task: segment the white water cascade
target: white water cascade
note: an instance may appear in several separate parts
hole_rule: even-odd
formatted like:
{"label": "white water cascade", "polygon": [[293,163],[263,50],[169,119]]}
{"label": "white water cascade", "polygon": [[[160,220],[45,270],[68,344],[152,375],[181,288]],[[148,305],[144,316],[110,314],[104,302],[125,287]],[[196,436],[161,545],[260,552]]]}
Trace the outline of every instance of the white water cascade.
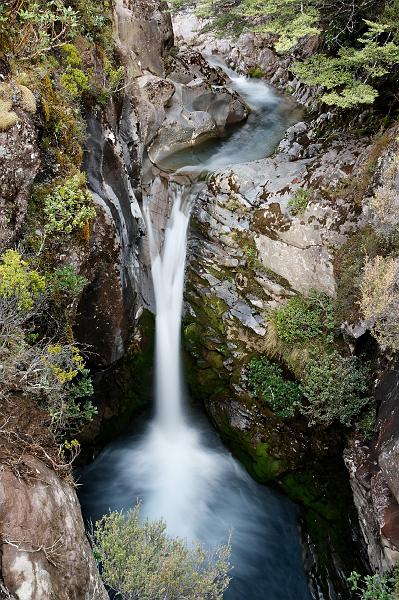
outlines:
{"label": "white water cascade", "polygon": [[[184,537],[190,543],[196,539],[209,546],[226,542],[232,533],[233,580],[225,596],[225,600],[310,600],[302,561],[296,509],[286,498],[266,487],[257,484],[224,446],[203,415],[192,407],[185,397],[180,354],[180,334],[183,300],[187,237],[193,191],[171,182],[168,201],[172,207],[164,235],[158,234],[159,228],[152,224],[151,201],[145,207],[156,308],[156,408],[154,418],[140,430],[136,425],[132,431],[112,442],[82,474],[80,498],[87,516],[94,520],[111,510],[131,508],[139,497],[142,502],[142,513],[144,517],[165,519],[169,533]],[[254,110],[248,122],[212,151],[181,157],[182,162],[173,158],[173,169],[188,163],[207,169],[223,164],[255,159],[268,153],[268,135],[271,130],[271,112],[276,101],[266,84],[239,78],[233,83],[252,95],[263,109],[258,113]]]}
{"label": "white water cascade", "polygon": [[164,517],[171,533],[194,541],[198,536],[197,525],[201,523],[205,515],[199,513],[206,510],[206,500],[203,494],[208,494],[210,484],[220,473],[222,463],[220,455],[202,446],[199,432],[189,424],[184,413],[180,353],[180,336],[186,255],[187,232],[191,207],[190,199],[184,189],[176,185],[170,189],[173,205],[163,241],[159,239],[152,223],[150,204],[146,204],[145,211],[148,231],[156,308],[156,342],[155,361],[156,383],[156,415],[138,448],[132,464],[134,475],[147,491],[143,508],[146,514],[153,518]]}

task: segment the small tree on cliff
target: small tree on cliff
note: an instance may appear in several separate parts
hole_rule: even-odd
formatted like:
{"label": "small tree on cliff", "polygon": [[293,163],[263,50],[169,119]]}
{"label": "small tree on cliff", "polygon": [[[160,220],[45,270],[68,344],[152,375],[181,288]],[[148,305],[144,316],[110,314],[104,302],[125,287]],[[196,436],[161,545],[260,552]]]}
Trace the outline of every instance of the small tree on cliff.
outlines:
{"label": "small tree on cliff", "polygon": [[117,511],[110,513],[97,522],[92,537],[94,554],[100,565],[104,582],[124,600],[179,600],[183,599],[196,600],[221,600],[230,580],[229,571],[230,544],[221,546],[209,554],[199,543],[190,548],[182,539],[169,537],[166,532],[166,523],[162,520],[140,522],[140,505],[138,504],[125,515]]}

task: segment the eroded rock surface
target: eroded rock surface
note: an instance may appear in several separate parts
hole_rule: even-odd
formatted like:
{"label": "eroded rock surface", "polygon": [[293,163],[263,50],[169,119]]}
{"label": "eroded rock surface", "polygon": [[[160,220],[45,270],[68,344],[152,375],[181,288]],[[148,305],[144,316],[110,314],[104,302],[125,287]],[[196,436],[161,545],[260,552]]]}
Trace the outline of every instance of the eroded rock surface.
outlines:
{"label": "eroded rock surface", "polygon": [[2,524],[1,549],[1,571],[4,582],[9,591],[19,600],[106,600],[108,596],[101,581],[84,528],[78,500],[75,492],[69,483],[60,480],[56,473],[47,467],[39,460],[31,456],[24,456],[23,461],[31,472],[27,481],[5,467],[0,473],[0,520]]}

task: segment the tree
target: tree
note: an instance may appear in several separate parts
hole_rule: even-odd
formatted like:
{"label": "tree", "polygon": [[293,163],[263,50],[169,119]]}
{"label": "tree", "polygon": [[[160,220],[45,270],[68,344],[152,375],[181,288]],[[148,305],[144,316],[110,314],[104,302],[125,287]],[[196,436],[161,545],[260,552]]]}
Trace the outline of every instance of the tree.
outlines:
{"label": "tree", "polygon": [[298,62],[292,67],[292,71],[304,82],[311,85],[320,86],[328,90],[321,95],[321,100],[327,104],[345,109],[364,104],[372,104],[378,95],[378,91],[376,85],[380,79],[390,74],[391,70],[399,64],[399,46],[391,39],[393,34],[390,24],[379,22],[365,21],[368,27],[367,31],[357,41],[358,47],[342,47],[339,51],[337,56],[329,56],[325,54],[318,54],[303,62]]}
{"label": "tree", "polygon": [[109,513],[96,523],[92,536],[94,554],[100,566],[103,579],[108,586],[118,592],[118,596],[124,600],[221,600],[230,580],[229,571],[230,544],[220,546],[212,553],[206,552],[200,544],[195,544],[191,549],[181,538],[173,538],[166,533],[166,523],[162,520],[140,522],[140,507],[138,503],[134,508],[128,511],[126,515],[118,511]]}
{"label": "tree", "polygon": [[278,35],[278,38],[274,45],[278,52],[285,52],[291,50],[298,42],[302,38],[318,34],[320,31],[317,25],[319,18],[319,13],[317,9],[311,6],[311,2],[298,2],[298,0],[245,0],[242,6],[242,14],[246,17],[257,18],[262,17],[268,19],[255,29],[259,31]]}

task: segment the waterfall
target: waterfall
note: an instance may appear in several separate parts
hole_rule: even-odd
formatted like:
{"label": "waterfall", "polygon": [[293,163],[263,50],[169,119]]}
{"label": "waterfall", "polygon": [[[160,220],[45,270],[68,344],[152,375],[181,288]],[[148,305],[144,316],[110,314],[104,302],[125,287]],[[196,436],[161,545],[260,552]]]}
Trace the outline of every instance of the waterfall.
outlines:
{"label": "waterfall", "polygon": [[155,354],[156,376],[156,419],[158,427],[166,433],[172,435],[183,426],[181,365],[180,364],[180,337],[186,255],[187,235],[191,204],[189,199],[181,186],[175,185],[171,189],[172,209],[162,245],[153,226],[151,215],[150,203],[146,202],[145,211],[150,249],[152,275],[156,307],[156,350]]}
{"label": "waterfall", "polygon": [[169,196],[172,207],[163,238],[153,221],[150,201],[146,202],[144,210],[147,223],[152,275],[156,308],[156,349],[155,353],[156,403],[155,417],[140,444],[132,466],[135,474],[147,491],[143,509],[150,518],[164,518],[171,533],[181,536],[191,541],[199,537],[198,524],[202,524],[207,512],[207,507],[210,491],[222,468],[223,460],[218,453],[211,451],[202,444],[200,432],[190,424],[184,410],[180,347],[187,236],[192,200],[188,190],[178,184],[170,183]]}
{"label": "waterfall", "polygon": [[[208,546],[225,543],[232,533],[233,580],[224,600],[310,600],[303,568],[295,507],[286,499],[267,487],[259,486],[225,448],[203,415],[186,401],[181,367],[180,340],[188,225],[196,184],[186,187],[170,182],[165,199],[163,186],[158,186],[159,200],[154,186],[152,198],[144,205],[156,309],[156,408],[154,418],[139,431],[135,430],[109,445],[95,461],[85,469],[81,498],[91,519],[100,517],[110,509],[131,508],[139,497],[142,502],[142,515],[151,519],[164,518],[169,533],[183,537],[190,543],[197,540]],[[271,101],[269,87],[259,82],[237,78],[236,85],[263,98],[264,110],[257,113],[254,109],[245,125],[233,134],[205,159],[200,153],[191,165],[198,163],[207,170],[217,165],[258,158],[267,154],[265,146],[272,139],[269,110]],[[170,214],[163,234],[157,217],[169,206]],[[182,159],[187,166],[187,152]]]}

